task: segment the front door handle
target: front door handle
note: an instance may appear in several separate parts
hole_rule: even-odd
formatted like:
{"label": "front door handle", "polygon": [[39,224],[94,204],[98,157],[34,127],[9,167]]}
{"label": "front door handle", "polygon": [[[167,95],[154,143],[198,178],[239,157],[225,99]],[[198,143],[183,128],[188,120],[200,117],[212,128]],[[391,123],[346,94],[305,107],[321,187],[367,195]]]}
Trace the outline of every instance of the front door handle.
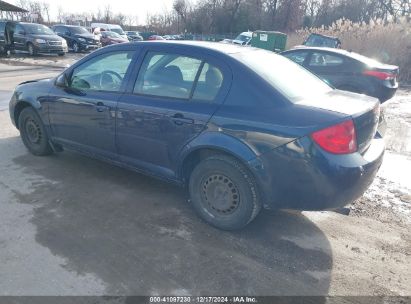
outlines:
{"label": "front door handle", "polygon": [[98,113],[99,112],[103,112],[110,109],[110,107],[103,104],[105,103],[101,102],[97,102],[95,106]]}
{"label": "front door handle", "polygon": [[190,124],[194,124],[194,120],[193,119],[184,117],[184,115],[180,113],[175,113],[171,118],[176,125]]}

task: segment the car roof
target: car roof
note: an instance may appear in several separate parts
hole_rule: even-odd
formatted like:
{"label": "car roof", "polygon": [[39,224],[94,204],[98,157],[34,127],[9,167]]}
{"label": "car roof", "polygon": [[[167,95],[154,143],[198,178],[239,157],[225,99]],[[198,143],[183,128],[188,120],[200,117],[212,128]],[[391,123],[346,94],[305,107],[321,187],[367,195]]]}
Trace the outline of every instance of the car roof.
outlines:
{"label": "car roof", "polygon": [[325,47],[314,47],[302,46],[298,46],[298,48],[290,49],[291,50],[284,51],[284,53],[298,51],[308,51],[306,50],[313,51],[319,51],[333,53],[350,57],[356,59],[356,55],[360,55],[354,52],[341,49]]}
{"label": "car roof", "polygon": [[43,25],[38,23],[25,22],[15,22],[23,25]]}
{"label": "car roof", "polygon": [[57,24],[53,26],[57,26],[72,27],[82,27],[84,26],[72,25],[61,24]]}
{"label": "car roof", "polygon": [[358,53],[341,49],[322,47],[312,47],[300,46],[300,47],[282,52],[283,53],[295,52],[300,51],[316,51],[332,53],[348,57],[359,62],[372,66],[386,68],[396,68],[396,66],[386,64],[378,61],[366,56],[362,55]]}
{"label": "car roof", "polygon": [[185,41],[152,41],[132,42],[140,45],[144,44],[151,45],[155,44],[159,45],[182,46],[186,46],[195,48],[200,49],[204,49],[216,51],[220,53],[227,54],[231,54],[243,52],[254,48],[247,47],[231,44],[227,44],[215,42],[195,41],[191,41],[187,40]]}
{"label": "car roof", "polygon": [[313,35],[319,36],[335,40],[339,40],[339,38],[337,37],[326,35],[318,33],[311,33],[310,36]]}

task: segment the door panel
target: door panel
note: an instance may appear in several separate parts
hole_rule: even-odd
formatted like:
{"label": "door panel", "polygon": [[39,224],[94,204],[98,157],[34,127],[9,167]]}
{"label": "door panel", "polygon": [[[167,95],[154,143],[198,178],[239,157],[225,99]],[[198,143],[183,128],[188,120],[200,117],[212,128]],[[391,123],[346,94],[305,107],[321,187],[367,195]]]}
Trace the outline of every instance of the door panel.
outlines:
{"label": "door panel", "polygon": [[54,87],[49,94],[49,117],[53,135],[53,139],[61,143],[70,145],[80,149],[98,153],[110,155],[115,154],[115,112],[119,95],[118,93],[82,92]]}
{"label": "door panel", "polygon": [[66,145],[70,145],[76,148],[112,158],[116,156],[115,134],[116,122],[116,109],[118,100],[123,93],[125,84],[129,75],[128,71],[135,53],[134,51],[113,51],[96,56],[69,71],[69,84],[65,87],[54,87],[49,94],[49,117],[53,139]]}
{"label": "door panel", "polygon": [[[202,58],[194,58],[190,55],[170,53],[160,53],[148,52],[142,61],[138,76],[131,89],[134,92],[125,94],[120,99],[118,105],[116,143],[120,158],[131,165],[169,179],[175,179],[179,154],[185,145],[203,131],[212,115],[218,108],[224,99],[229,87],[229,76],[222,77],[229,72],[222,67],[217,68],[205,62]],[[206,92],[211,92],[207,96]]]}
{"label": "door panel", "polygon": [[122,96],[118,104],[117,133],[117,145],[119,155],[127,162],[135,166],[145,168],[151,171],[156,171],[160,175],[165,175],[170,178],[174,178],[176,161],[182,148],[204,129],[211,116],[219,106],[217,104],[199,103],[192,103],[185,101],[172,101],[161,98],[128,94]]}
{"label": "door panel", "polygon": [[19,24],[16,24],[14,35],[14,39],[15,49],[18,50],[26,50],[26,37],[27,33],[23,34],[25,31],[23,27]]}

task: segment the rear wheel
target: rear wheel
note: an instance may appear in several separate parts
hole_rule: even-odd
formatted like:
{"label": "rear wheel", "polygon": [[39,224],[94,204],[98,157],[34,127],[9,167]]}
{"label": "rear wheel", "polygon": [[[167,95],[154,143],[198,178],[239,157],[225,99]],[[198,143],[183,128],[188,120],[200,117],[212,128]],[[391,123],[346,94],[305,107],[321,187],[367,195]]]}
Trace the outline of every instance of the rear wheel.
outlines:
{"label": "rear wheel", "polygon": [[39,116],[33,108],[28,107],[23,109],[19,116],[18,123],[21,136],[24,144],[29,151],[33,154],[39,156],[49,155],[52,154],[52,149],[49,143],[49,139],[46,132],[45,128]]}
{"label": "rear wheel", "polygon": [[245,167],[235,159],[231,157],[223,155],[216,155],[203,160],[195,167],[190,177],[189,184],[189,191],[192,204],[199,216],[211,225],[224,230],[233,230],[243,228],[256,217],[261,208],[261,202],[259,197],[256,183],[253,177]]}

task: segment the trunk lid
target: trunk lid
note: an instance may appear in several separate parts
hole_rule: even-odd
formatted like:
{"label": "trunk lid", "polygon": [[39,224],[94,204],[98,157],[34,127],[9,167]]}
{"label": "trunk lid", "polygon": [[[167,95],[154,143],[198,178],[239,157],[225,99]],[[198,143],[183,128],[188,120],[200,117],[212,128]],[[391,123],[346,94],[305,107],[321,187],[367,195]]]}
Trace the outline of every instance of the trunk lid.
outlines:
{"label": "trunk lid", "polygon": [[365,152],[369,146],[377,131],[380,115],[380,104],[377,99],[367,96],[349,92],[336,90],[334,90],[329,93],[321,97],[319,97],[315,100],[308,99],[297,102],[299,105],[315,107],[325,110],[342,113],[353,119],[357,138],[358,151],[361,153]]}

